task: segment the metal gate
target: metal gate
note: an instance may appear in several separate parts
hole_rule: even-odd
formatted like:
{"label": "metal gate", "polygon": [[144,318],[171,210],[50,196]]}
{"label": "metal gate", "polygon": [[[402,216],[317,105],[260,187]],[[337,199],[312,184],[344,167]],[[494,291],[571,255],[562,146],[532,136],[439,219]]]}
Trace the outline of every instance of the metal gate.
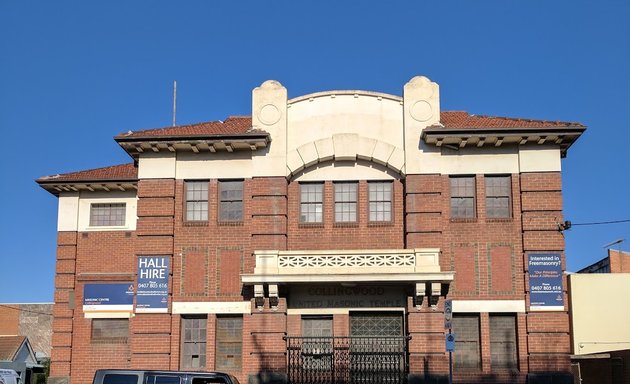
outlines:
{"label": "metal gate", "polygon": [[390,384],[406,383],[408,371],[407,358],[407,345],[408,337],[400,336],[392,337],[370,336],[364,337],[287,337],[288,379],[290,384],[324,384],[328,383],[343,384],[377,383]]}

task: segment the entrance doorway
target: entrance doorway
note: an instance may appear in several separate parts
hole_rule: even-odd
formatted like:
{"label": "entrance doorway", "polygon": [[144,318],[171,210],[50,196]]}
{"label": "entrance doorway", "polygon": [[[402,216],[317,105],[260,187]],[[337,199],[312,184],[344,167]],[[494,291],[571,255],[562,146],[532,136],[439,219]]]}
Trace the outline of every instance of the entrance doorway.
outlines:
{"label": "entrance doorway", "polygon": [[408,367],[407,360],[407,343],[408,339],[405,335],[404,317],[402,312],[350,312],[349,336],[329,336],[328,329],[332,327],[332,319],[326,317],[310,318],[303,322],[303,336],[295,337],[287,337],[288,377],[290,383],[296,384],[319,383],[346,383],[350,384],[375,383],[397,384],[407,382]]}

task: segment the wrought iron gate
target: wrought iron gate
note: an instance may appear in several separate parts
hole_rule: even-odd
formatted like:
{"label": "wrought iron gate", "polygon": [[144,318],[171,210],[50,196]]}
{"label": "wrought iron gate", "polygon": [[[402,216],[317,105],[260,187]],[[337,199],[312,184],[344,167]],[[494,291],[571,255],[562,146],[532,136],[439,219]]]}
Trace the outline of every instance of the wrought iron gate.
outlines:
{"label": "wrought iron gate", "polygon": [[324,384],[328,383],[345,384],[377,383],[390,384],[406,383],[408,371],[407,356],[407,345],[408,337],[401,336],[393,337],[372,336],[362,337],[287,337],[288,379],[290,384]]}

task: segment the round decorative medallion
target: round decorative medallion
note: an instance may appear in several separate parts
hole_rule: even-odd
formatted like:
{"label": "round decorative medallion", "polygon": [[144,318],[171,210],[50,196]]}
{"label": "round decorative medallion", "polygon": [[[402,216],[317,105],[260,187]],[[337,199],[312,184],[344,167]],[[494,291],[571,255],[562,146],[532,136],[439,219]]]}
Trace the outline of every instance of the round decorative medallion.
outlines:
{"label": "round decorative medallion", "polygon": [[258,117],[261,122],[266,125],[272,125],[276,123],[280,120],[281,114],[279,110],[275,105],[271,104],[267,104],[261,108],[258,114]]}
{"label": "round decorative medallion", "polygon": [[421,100],[416,102],[410,109],[410,113],[413,119],[417,121],[423,122],[429,120],[433,115],[432,108],[430,104],[426,101]]}

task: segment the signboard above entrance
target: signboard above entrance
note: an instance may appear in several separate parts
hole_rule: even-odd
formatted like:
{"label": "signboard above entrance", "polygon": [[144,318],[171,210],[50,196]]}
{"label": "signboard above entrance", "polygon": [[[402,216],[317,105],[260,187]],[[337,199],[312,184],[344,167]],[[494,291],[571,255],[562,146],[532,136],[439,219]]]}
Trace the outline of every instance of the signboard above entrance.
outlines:
{"label": "signboard above entrance", "polygon": [[343,308],[398,308],[405,307],[406,301],[406,295],[403,287],[397,286],[375,286],[359,285],[353,286],[331,285],[315,285],[309,286],[295,285],[288,288],[288,308],[295,309]]}

